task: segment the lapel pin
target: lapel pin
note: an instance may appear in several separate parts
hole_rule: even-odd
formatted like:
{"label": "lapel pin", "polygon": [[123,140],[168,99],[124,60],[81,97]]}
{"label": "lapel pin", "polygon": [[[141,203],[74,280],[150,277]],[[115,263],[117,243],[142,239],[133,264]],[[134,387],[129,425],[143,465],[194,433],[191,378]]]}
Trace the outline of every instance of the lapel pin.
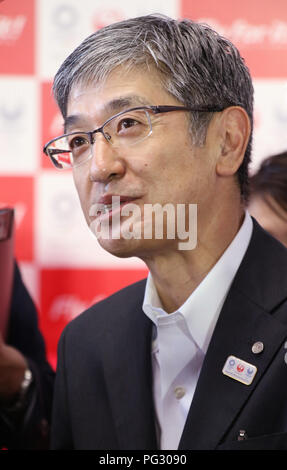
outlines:
{"label": "lapel pin", "polygon": [[258,354],[262,352],[264,348],[264,344],[260,341],[258,341],[254,343],[252,347],[252,351],[254,354]]}
{"label": "lapel pin", "polygon": [[229,377],[246,385],[250,385],[255,377],[257,371],[257,367],[232,355],[227,358],[227,359],[222,370],[223,374]]}

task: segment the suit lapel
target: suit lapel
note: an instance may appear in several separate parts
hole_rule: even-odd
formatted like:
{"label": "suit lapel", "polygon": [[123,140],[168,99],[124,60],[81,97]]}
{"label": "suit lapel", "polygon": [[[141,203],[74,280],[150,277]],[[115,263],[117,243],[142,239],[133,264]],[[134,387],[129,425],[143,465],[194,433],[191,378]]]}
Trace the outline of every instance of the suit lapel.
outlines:
{"label": "suit lapel", "polygon": [[121,449],[156,449],[156,441],[152,390],[151,347],[152,322],[144,315],[141,307],[144,290],[144,286],[137,295],[137,300],[127,301],[124,309],[114,313],[115,322],[111,326],[105,338],[102,355],[104,363],[104,374],[115,424]]}
{"label": "suit lapel", "polygon": [[[255,222],[254,232],[248,250],[232,285],[221,313],[208,349],[183,433],[178,449],[215,449],[257,386],[277,351],[287,336],[287,327],[268,312],[276,309],[286,295],[282,286],[274,286],[272,280],[279,279],[281,274],[286,283],[286,268],[283,261],[286,254],[276,242],[270,243],[270,239]],[[233,355],[256,366],[257,372],[252,384],[248,386],[224,375],[222,369],[229,355]],[[259,354],[253,354],[251,345],[260,340],[264,345],[264,350]]]}
{"label": "suit lapel", "polygon": [[[233,292],[227,301],[217,326],[205,359],[179,448],[184,449],[214,449],[218,444],[260,381],[274,355],[287,336],[287,327],[278,322],[260,308],[248,301],[239,293]],[[250,385],[246,385],[222,374],[223,365],[231,354],[257,367],[257,372],[253,381]],[[252,353],[252,345],[257,341],[262,341],[264,348],[263,352],[259,354]]]}

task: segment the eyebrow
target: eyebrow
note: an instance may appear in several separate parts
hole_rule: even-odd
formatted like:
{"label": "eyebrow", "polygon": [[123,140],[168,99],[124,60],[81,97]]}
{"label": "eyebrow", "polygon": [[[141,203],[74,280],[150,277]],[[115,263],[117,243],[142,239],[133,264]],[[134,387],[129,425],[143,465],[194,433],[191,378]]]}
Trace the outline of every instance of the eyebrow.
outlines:
{"label": "eyebrow", "polygon": [[[103,113],[109,115],[116,114],[124,109],[139,106],[147,106],[151,104],[147,100],[142,97],[138,95],[126,95],[128,96],[119,97],[112,100],[105,104],[103,108]],[[76,125],[85,120],[85,114],[76,114],[72,115],[66,117],[64,123],[64,132],[66,133],[68,129]]]}

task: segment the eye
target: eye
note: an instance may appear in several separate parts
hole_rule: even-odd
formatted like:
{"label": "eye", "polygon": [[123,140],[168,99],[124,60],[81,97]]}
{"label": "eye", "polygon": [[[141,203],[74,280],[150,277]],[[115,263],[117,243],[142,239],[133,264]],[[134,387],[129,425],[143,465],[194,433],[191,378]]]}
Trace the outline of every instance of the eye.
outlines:
{"label": "eye", "polygon": [[77,135],[71,136],[68,139],[68,144],[71,151],[72,149],[72,151],[83,146],[85,146],[89,145],[89,141],[87,137],[88,136],[78,134]]}
{"label": "eye", "polygon": [[140,124],[140,122],[139,121],[132,118],[125,118],[121,120],[120,120],[118,124],[117,132],[119,132],[124,131],[133,127]]}
{"label": "eye", "polygon": [[117,145],[119,142],[124,143],[131,144],[139,140],[147,135],[150,130],[150,122],[146,111],[139,109],[141,110],[130,110],[124,113],[115,116],[108,121],[104,128],[105,133],[107,140],[109,140],[112,145]]}

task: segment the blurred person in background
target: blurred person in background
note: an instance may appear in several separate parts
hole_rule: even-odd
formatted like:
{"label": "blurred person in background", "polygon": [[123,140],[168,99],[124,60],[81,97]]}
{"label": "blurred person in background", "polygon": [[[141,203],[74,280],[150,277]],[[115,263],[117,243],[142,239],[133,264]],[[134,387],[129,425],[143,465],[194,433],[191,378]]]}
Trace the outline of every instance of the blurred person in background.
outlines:
{"label": "blurred person in background", "polygon": [[279,154],[271,156],[263,161],[257,171],[250,177],[250,198],[248,210],[253,217],[271,234],[287,247],[287,152],[283,152]]}
{"label": "blurred person in background", "polygon": [[54,372],[47,361],[44,340],[38,326],[37,309],[22,279],[18,265],[15,261],[8,329],[5,340],[0,333],[0,449],[47,449],[49,445],[51,412],[54,378]]}

